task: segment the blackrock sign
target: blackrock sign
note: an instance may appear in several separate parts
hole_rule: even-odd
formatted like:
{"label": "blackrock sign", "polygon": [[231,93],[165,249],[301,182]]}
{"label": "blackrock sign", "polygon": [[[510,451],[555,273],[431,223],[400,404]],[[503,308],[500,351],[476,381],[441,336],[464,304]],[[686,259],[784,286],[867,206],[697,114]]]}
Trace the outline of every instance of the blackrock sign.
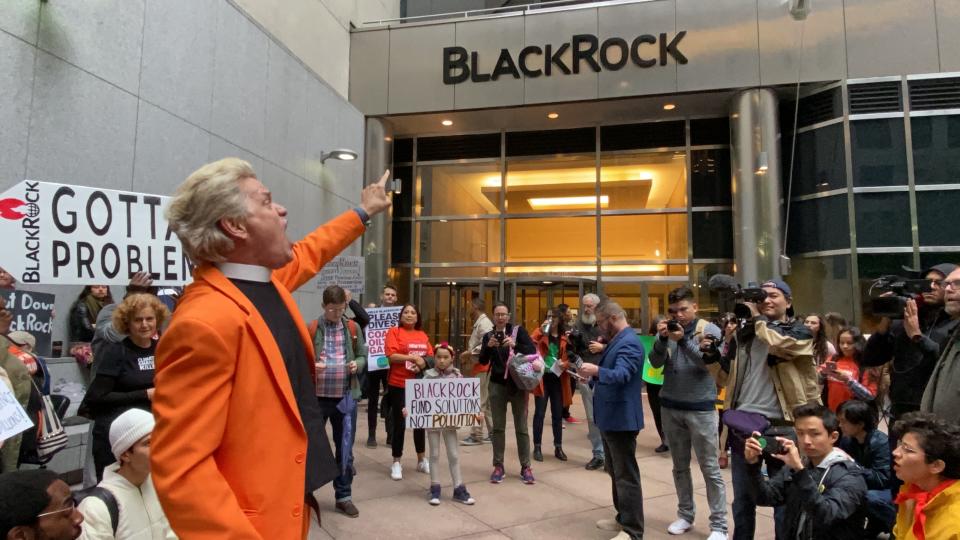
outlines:
{"label": "blackrock sign", "polygon": [[79,284],[126,285],[135,272],[147,272],[153,277],[155,285],[181,285],[190,279],[191,265],[177,238],[169,229],[163,214],[170,197],[25,180],[0,195],[0,232],[4,245],[0,265],[22,283],[75,285]]}
{"label": "blackrock sign", "polygon": [[[571,40],[558,46],[547,44],[542,47],[534,45],[523,47],[516,56],[507,48],[502,49],[492,72],[483,74],[479,68],[479,53],[459,46],[443,48],[443,82],[447,85],[455,85],[469,80],[476,83],[494,81],[508,76],[518,80],[522,76],[527,78],[548,77],[558,72],[566,75],[580,73],[584,67],[598,73],[604,70],[617,71],[623,68],[630,62],[637,67],[645,69],[658,65],[665,66],[671,57],[677,64],[686,64],[688,60],[679,49],[680,42],[687,33],[681,30],[671,38],[665,33],[640,35],[630,41],[619,37],[608,38],[601,43],[596,35],[580,34],[572,36]],[[570,65],[562,58],[568,50],[572,53]]]}

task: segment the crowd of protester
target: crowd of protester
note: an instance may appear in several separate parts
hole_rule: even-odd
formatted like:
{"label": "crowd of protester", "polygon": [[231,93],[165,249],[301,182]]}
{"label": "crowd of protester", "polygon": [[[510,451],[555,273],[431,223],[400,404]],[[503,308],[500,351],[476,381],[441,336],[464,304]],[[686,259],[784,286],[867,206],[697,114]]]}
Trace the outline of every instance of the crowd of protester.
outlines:
{"label": "crowd of protester", "polygon": [[[335,219],[286,252],[259,249],[278,229],[287,210],[273,202],[246,162],[225,159],[195,172],[178,194],[167,217],[198,265],[194,286],[162,294],[144,274],[134,275],[121,302],[114,302],[108,286],[87,286],[69,310],[70,343],[91,345],[91,381],[78,413],[92,420],[90,462],[96,476],[75,492],[52,471],[24,466],[38,433],[29,431],[1,442],[0,538],[147,538],[263,536],[290,537],[304,533],[312,513],[321,524],[318,488],[332,482],[335,510],[351,518],[361,516],[352,496],[359,403],[367,399],[367,448],[377,449],[377,423],[382,417],[393,460],[383,479],[404,480],[407,380],[477,377],[481,413],[463,441],[454,427],[413,429],[415,472],[430,475],[426,503],[442,504],[441,448],[445,449],[455,503],[476,504],[463,480],[459,447],[490,444],[491,484],[502,484],[510,475],[527,485],[536,485],[532,461],[565,460],[564,429],[576,392],[582,396],[591,455],[584,468],[607,473],[616,514],[595,524],[618,540],[643,538],[645,528],[636,436],[644,427],[643,394],[651,407],[660,441],[656,453],[669,453],[677,499],[676,517],[665,530],[675,536],[692,530],[697,516],[691,464],[695,454],[706,489],[711,540],[754,538],[757,506],[773,506],[777,539],[849,538],[960,539],[960,427],[956,420],[960,382],[960,268],[942,263],[922,273],[929,286],[920,298],[905,300],[902,318],[883,320],[869,338],[837,313],[794,315],[792,287],[776,277],[760,284],[765,298],[712,320],[701,318],[693,289],[680,286],[669,293],[667,314],[652,314],[647,349],[616,299],[586,294],[576,310],[561,304],[544,314],[543,323],[530,331],[514,321],[508,303],[472,299],[473,330],[464,350],[430,341],[419,306],[401,301],[396,286],[384,286],[379,307],[399,306],[398,323],[385,335],[386,370],[371,370],[364,331],[370,316],[343,288],[332,284],[322,292],[322,312],[298,321],[289,292],[317,273],[322,263],[357,236],[370,216],[388,207],[381,182],[364,190],[363,205]],[[0,380],[30,415],[42,414],[50,383],[44,359],[33,352],[33,335],[10,331],[11,316],[0,298]],[[238,188],[245,198],[267,201],[248,212],[263,229],[254,234],[241,222],[193,214],[191,208],[206,196],[230,205],[228,194]],[[518,355],[538,365],[540,383],[528,389],[511,374]],[[516,466],[505,457],[508,404],[517,448]],[[251,319],[212,321],[202,315],[212,307]],[[297,464],[298,475],[284,476],[272,455]],[[200,233],[214,225],[230,242],[215,242]],[[543,455],[543,430],[550,425],[553,458]],[[273,425],[283,416],[295,419],[290,428]],[[726,484],[720,470],[729,466],[733,482]],[[252,469],[246,459],[251,455],[264,462]],[[300,259],[313,250],[324,257]],[[528,410],[532,402],[532,445]],[[256,499],[260,508],[242,506]]]}

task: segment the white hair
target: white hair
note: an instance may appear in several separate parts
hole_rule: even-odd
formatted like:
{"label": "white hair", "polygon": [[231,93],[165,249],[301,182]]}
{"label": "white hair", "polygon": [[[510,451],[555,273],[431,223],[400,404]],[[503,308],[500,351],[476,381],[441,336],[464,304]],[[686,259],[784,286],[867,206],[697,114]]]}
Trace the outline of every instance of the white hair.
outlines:
{"label": "white hair", "polygon": [[247,197],[240,188],[240,182],[247,178],[257,178],[249,162],[236,158],[225,158],[205,165],[191,174],[178,188],[176,194],[166,210],[165,215],[170,227],[180,240],[187,255],[197,264],[204,262],[219,262],[225,260],[225,255],[233,249],[234,241],[218,226],[221,219],[244,219],[248,216]]}
{"label": "white hair", "polygon": [[593,303],[598,305],[600,302],[600,297],[597,295],[593,293],[586,293],[582,298],[582,302],[585,302],[592,301]]}

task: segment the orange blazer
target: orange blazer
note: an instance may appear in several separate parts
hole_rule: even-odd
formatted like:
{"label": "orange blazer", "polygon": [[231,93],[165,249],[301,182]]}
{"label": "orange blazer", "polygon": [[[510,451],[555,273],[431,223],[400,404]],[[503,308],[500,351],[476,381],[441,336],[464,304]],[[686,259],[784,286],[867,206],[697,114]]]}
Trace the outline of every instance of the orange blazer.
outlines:
{"label": "orange blazer", "polygon": [[[308,512],[304,511],[305,461],[307,438],[280,351],[265,321],[247,298],[214,266],[206,263],[195,270],[193,283],[187,287],[169,326],[158,345],[153,410],[157,422],[151,441],[152,476],[163,510],[180,539],[305,539]],[[365,227],[352,209],[321,226],[293,246],[293,261],[272,273],[272,280],[297,324],[308,359],[314,356],[313,345],[291,292],[309,280],[328,262],[362,234]]]}

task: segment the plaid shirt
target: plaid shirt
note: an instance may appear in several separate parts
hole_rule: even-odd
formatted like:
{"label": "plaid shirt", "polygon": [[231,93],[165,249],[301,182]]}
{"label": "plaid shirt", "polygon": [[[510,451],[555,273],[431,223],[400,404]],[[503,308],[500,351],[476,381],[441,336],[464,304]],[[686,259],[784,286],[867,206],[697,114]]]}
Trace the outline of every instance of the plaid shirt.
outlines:
{"label": "plaid shirt", "polygon": [[323,323],[324,339],[323,351],[319,353],[319,361],[325,362],[325,368],[317,373],[316,393],[318,397],[335,398],[342,398],[350,389],[350,374],[346,364],[346,342],[344,328],[344,324],[341,319],[332,323],[324,319]]}

